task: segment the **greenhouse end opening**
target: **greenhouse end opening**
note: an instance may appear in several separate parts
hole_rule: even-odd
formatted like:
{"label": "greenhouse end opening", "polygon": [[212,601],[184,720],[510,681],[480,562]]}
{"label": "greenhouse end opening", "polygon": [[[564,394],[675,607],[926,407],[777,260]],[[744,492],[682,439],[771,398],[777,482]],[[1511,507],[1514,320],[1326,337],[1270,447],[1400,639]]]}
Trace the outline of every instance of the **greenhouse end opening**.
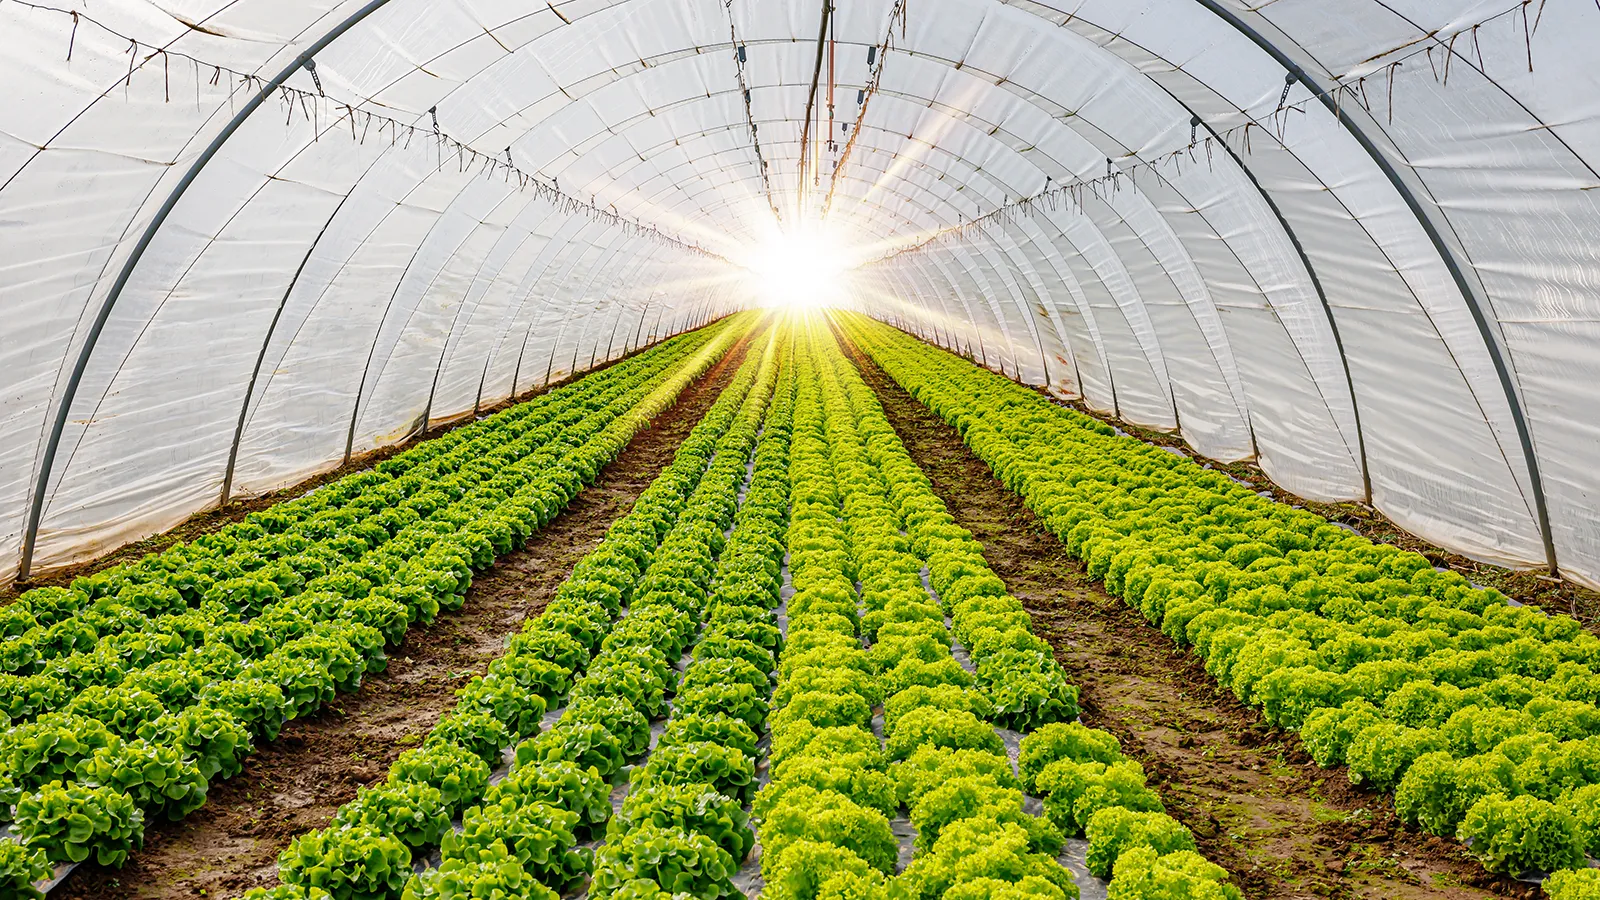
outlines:
{"label": "greenhouse end opening", "polygon": [[744,264],[754,277],[759,300],[764,305],[794,308],[839,308],[849,304],[845,274],[851,267],[853,252],[828,230],[817,227],[807,227],[791,232],[779,230],[752,250]]}
{"label": "greenhouse end opening", "polygon": [[1600,65],[1600,2],[1576,0],[0,0],[0,471],[0,900],[1555,900],[1600,900]]}

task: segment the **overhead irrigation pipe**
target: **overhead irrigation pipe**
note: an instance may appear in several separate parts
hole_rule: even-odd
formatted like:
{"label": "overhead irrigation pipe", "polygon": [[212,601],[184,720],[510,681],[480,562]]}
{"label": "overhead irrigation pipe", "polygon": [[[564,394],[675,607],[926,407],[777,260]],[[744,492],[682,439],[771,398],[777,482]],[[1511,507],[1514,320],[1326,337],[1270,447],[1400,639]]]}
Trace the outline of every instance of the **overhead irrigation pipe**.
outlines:
{"label": "overhead irrigation pipe", "polygon": [[1327,90],[1291,56],[1221,0],[1195,0],[1274,58],[1288,72],[1288,79],[1299,82],[1314,95],[1363,148],[1401,196],[1439,254],[1466,302],[1494,367],[1506,399],[1528,470],[1536,516],[1548,568],[1552,576],[1560,576],[1542,478],[1524,409],[1507,360],[1488,317],[1489,301],[1480,283],[1467,273],[1471,265],[1463,250],[1445,236],[1452,229],[1434,201],[1424,202],[1419,195],[1426,185],[1413,185],[1338,99],[1335,91]]}
{"label": "overhead irrigation pipe", "polygon": [[820,78],[833,6],[831,0],[823,0],[813,72],[805,110],[805,117],[802,129],[801,153],[799,163],[799,189],[796,201],[803,207],[806,192],[807,162],[809,158],[808,148],[811,137],[811,125]]}
{"label": "overhead irrigation pipe", "polygon": [[99,309],[75,361],[51,424],[32,497],[23,539],[19,580],[26,581],[29,577],[49,479],[69,414],[92,354],[113,309],[154,238],[186,192],[213,158],[259,107],[294,74],[311,63],[314,56],[370,15],[386,5],[391,0],[372,0],[317,40],[255,94],[231,119],[192,164],[144,230]]}

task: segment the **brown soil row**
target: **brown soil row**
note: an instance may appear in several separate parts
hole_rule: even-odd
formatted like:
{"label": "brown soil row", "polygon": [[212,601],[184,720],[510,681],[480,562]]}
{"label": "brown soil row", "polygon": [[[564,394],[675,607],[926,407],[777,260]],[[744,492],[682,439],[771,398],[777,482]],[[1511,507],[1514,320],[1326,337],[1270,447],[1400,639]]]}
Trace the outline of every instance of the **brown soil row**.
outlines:
{"label": "brown soil row", "polygon": [[1343,769],[1320,769],[1305,754],[1296,735],[1272,728],[1213,682],[1196,656],[1182,649],[1125,604],[1111,596],[962,442],[958,433],[907,394],[863,356],[848,349],[883,404],[893,426],[958,521],[983,543],[987,561],[1032,614],[1038,633],[1054,645],[1058,660],[1081,689],[1084,722],[1116,733],[1126,752],[1141,762],[1172,813],[1193,831],[1204,855],[1228,869],[1248,898],[1382,898],[1388,900],[1534,895],[1532,887],[1489,877],[1453,843],[1404,830],[1386,797],[1351,787]]}
{"label": "brown soil row", "polygon": [[505,641],[527,618],[540,612],[578,559],[587,554],[668,463],[680,444],[735,373],[750,343],[747,338],[684,393],[675,405],[647,426],[570,506],[520,550],[507,555],[475,580],[463,609],[413,631],[404,645],[392,651],[388,671],[369,678],[359,691],[341,697],[309,719],[290,722],[276,742],[260,748],[237,777],[212,786],[206,806],[180,822],[155,824],[147,829],[145,846],[120,872],[84,865],[51,894],[52,900],[93,900],[233,897],[251,887],[276,884],[276,857],[294,836],[326,824],[341,805],[352,799],[358,787],[382,780],[396,755],[419,742],[454,702],[454,691],[505,651]]}

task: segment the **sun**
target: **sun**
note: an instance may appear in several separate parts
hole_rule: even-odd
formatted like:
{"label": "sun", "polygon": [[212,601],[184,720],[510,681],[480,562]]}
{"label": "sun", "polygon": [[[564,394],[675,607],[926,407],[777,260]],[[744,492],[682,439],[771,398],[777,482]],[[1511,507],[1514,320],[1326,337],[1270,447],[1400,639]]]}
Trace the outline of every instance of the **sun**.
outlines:
{"label": "sun", "polygon": [[754,287],[763,305],[796,308],[836,307],[846,305],[848,298],[845,274],[850,266],[851,254],[830,232],[815,226],[788,231],[776,230],[748,253],[742,263],[753,276]]}

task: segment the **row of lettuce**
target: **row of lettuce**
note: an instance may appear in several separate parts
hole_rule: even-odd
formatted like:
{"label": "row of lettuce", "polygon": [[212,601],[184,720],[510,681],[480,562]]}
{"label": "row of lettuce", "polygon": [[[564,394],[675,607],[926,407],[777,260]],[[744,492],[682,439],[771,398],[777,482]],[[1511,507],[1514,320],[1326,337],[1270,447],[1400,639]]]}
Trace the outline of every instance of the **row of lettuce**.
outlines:
{"label": "row of lettuce", "polygon": [[[1113,736],[1076,724],[1077,700],[1046,644],[1031,633],[1028,615],[984,562],[978,541],[956,524],[890,426],[876,400],[824,331],[803,337],[792,453],[792,507],[788,546],[793,588],[772,716],[771,781],[755,799],[767,900],[1063,898],[1079,896],[1076,884],[1057,858],[1066,836],[1089,836],[1091,870],[1113,878],[1109,894],[1117,900],[1161,896],[1237,898],[1223,871],[1197,855],[1189,831],[1165,814],[1137,764],[1123,757]],[[916,831],[913,860],[900,872],[899,844],[890,821],[904,809]],[[995,726],[1037,730],[1023,740],[1018,777]],[[1044,818],[1026,813],[1023,789],[1046,795]],[[953,654],[952,631],[970,651],[975,671],[969,672]],[[882,738],[873,725],[881,709]]]}
{"label": "row of lettuce", "polygon": [[[425,443],[294,500],[280,503],[203,537],[72,582],[71,588],[36,588],[0,610],[0,709],[7,725],[0,737],[0,812],[11,815],[15,841],[0,846],[0,885],[24,897],[55,864],[88,860],[119,867],[141,845],[146,817],[180,818],[204,803],[208,784],[236,773],[257,742],[273,740],[286,721],[312,712],[387,663],[385,647],[401,640],[409,627],[462,604],[472,576],[554,517],[639,430],[724,353],[750,325],[745,320],[726,320]],[[473,681],[466,706],[498,707],[507,681],[558,676],[520,669]],[[409,762],[450,768],[466,780],[472,771],[427,750]],[[471,717],[456,724],[465,734],[483,723]]]}
{"label": "row of lettuce", "polygon": [[[756,747],[779,639],[770,611],[777,601],[787,469],[777,345],[769,340],[763,352],[752,352],[667,467],[564,581],[544,611],[510,639],[507,652],[462,690],[457,710],[441,720],[418,749],[401,753],[384,784],[362,789],[328,827],[300,836],[280,855],[279,887],[250,891],[249,900],[505,897],[550,899],[586,887],[592,897],[720,896],[754,839],[743,808],[754,789]],[[754,448],[756,469],[742,508],[737,498]],[[510,772],[491,785],[491,774],[514,743]],[[627,782],[628,795],[615,814],[611,796],[617,782]],[[548,710],[564,704],[553,724],[541,731]],[[692,645],[695,654],[681,677],[677,665]],[[654,742],[651,726],[672,715]],[[438,866],[420,865],[436,849]]]}
{"label": "row of lettuce", "polygon": [[[1273,723],[1299,731],[1309,753],[1323,766],[1346,765],[1352,782],[1391,792],[1401,818],[1436,835],[1459,837],[1493,873],[1581,869],[1600,848],[1600,641],[1571,618],[1511,604],[1497,591],[1475,587],[1456,572],[1436,570],[1424,556],[1362,538],[1309,512],[1273,502],[1187,459],[1138,442],[1020,386],[866,318],[846,317],[847,332],[889,376],[956,429],[971,448],[1107,586],[1175,640],[1191,646],[1217,680]],[[1594,873],[1553,878],[1551,890],[1574,891],[1573,885],[1597,886]]]}

